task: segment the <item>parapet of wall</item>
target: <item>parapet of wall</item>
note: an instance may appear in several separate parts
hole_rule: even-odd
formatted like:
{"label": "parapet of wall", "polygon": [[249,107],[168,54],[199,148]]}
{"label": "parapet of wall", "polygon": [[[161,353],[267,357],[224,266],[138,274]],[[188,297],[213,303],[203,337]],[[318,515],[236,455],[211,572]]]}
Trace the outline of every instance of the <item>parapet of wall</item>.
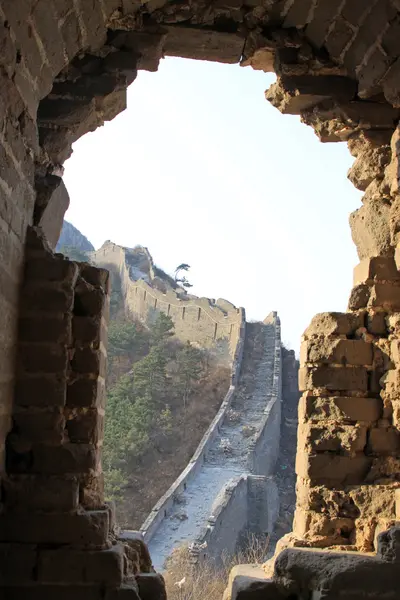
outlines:
{"label": "parapet of wall", "polygon": [[263,323],[271,322],[270,318],[274,319],[275,325],[274,369],[271,388],[263,417],[262,424],[254,441],[254,449],[251,456],[252,462],[251,468],[252,472],[261,475],[273,475],[277,459],[279,453],[281,422],[282,386],[282,367],[281,344],[281,328],[279,318],[276,313],[271,313]]}
{"label": "parapet of wall", "polygon": [[216,348],[219,356],[232,357],[235,353],[240,337],[240,329],[245,319],[244,309],[237,307],[225,300],[219,299],[215,302],[207,298],[199,298],[188,295],[184,296],[182,291],[176,291],[167,286],[165,292],[159,290],[142,279],[134,279],[127,258],[130,250],[107,241],[100,249],[91,254],[91,260],[98,265],[117,272],[121,279],[121,285],[126,310],[137,316],[144,322],[149,322],[159,310],[173,318],[176,336],[184,342],[189,341],[207,348]]}
{"label": "parapet of wall", "polygon": [[[206,523],[202,533],[196,541],[191,551],[194,559],[200,561],[205,558],[212,558],[218,567],[223,556],[233,556],[241,542],[245,544],[249,535],[262,535],[266,537],[272,533],[273,527],[279,511],[279,494],[274,478],[244,474],[233,479],[223,487],[212,506],[211,513]],[[202,547],[208,548],[202,552]]]}
{"label": "parapet of wall", "polygon": [[140,529],[147,544],[154,534],[162,520],[166,517],[179,496],[186,488],[187,483],[196,475],[204,462],[208,451],[215,438],[218,436],[227,412],[230,408],[239,378],[242,364],[245,339],[245,320],[243,319],[239,331],[239,336],[232,364],[231,379],[231,385],[221,405],[219,410],[203,437],[193,456],[186,467],[167,491],[156,504]]}

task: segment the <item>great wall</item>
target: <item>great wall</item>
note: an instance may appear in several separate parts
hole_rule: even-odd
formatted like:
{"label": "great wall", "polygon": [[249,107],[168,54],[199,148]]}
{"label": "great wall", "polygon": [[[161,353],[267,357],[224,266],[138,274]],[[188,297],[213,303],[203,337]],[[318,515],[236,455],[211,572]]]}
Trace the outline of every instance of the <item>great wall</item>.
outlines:
{"label": "great wall", "polygon": [[237,309],[225,300],[214,301],[189,295],[160,270],[155,267],[149,251],[141,246],[131,250],[107,241],[99,250],[89,253],[93,263],[118,274],[125,311],[147,323],[160,310],[172,318],[176,335],[185,343],[186,339],[210,350],[221,342],[227,341],[229,345],[215,356],[216,360],[224,362],[231,358],[231,384],[218,412],[202,439],[188,465],[155,506],[140,529],[150,550],[154,566],[159,572],[164,569],[166,560],[176,548],[187,544],[196,560],[199,548],[203,548],[202,557],[213,558],[216,562],[223,552],[228,556],[233,554],[247,536],[253,534],[271,537],[279,511],[279,493],[274,478],[276,461],[279,453],[281,428],[282,379],[280,324],[277,313],[271,313],[263,323],[246,323],[244,309]]}

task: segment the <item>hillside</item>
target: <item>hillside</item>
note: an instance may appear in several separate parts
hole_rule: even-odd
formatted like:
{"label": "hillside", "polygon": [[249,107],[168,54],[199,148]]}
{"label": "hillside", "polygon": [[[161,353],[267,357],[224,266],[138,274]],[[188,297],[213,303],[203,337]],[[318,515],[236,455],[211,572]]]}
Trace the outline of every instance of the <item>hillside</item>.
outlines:
{"label": "hillside", "polygon": [[94,251],[94,247],[88,239],[75,227],[70,223],[64,220],[64,221],[59,240],[56,246],[56,252],[61,252],[68,255],[68,250],[72,249],[76,252],[77,251],[86,253]]}

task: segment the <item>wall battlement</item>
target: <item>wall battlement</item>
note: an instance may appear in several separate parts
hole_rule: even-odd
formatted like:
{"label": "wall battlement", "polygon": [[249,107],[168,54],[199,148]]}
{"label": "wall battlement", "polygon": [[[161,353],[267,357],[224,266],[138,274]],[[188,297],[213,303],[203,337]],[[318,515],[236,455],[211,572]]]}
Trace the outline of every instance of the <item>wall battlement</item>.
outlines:
{"label": "wall battlement", "polygon": [[230,358],[234,356],[240,337],[240,329],[245,319],[245,312],[243,308],[237,308],[226,300],[220,298],[216,301],[203,297],[197,297],[186,293],[185,289],[178,287],[174,290],[169,282],[156,276],[151,257],[147,250],[148,262],[145,272],[131,265],[134,250],[119,246],[107,241],[101,248],[90,255],[92,261],[97,265],[108,269],[119,275],[126,310],[135,315],[144,322],[149,322],[159,310],[171,317],[174,322],[176,336],[184,342],[189,341],[207,348],[218,347],[220,355]]}

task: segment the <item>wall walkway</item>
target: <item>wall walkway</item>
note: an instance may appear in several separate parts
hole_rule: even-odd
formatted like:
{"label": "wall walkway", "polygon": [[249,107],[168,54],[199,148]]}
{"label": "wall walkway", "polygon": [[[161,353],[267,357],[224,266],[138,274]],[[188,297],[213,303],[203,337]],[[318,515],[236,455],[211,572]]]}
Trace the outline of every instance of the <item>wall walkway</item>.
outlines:
{"label": "wall walkway", "polygon": [[276,313],[271,313],[270,318],[263,323],[246,324],[243,359],[239,353],[235,370],[241,370],[239,383],[235,386],[235,378],[219,413],[207,432],[189,465],[173,485],[157,504],[141,528],[149,548],[155,568],[162,571],[165,560],[176,547],[186,543],[191,544],[195,556],[201,544],[207,548],[203,553],[216,557],[224,550],[229,553],[233,552],[243,533],[249,530],[266,533],[271,532],[279,507],[277,489],[272,477],[279,446],[281,402],[281,357],[280,324]]}

